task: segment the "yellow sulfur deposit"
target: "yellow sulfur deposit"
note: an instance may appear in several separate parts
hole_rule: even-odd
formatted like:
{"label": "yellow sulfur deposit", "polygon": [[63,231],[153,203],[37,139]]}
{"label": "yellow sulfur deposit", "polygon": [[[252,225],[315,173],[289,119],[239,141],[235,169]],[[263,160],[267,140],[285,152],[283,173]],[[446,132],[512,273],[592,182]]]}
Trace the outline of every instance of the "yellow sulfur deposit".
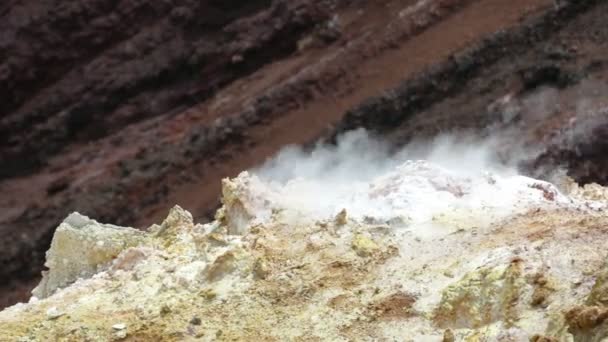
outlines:
{"label": "yellow sulfur deposit", "polygon": [[[608,218],[605,213],[606,202],[599,196],[584,197],[581,189],[570,187],[576,196],[558,192],[552,186],[524,178],[461,179],[455,176],[443,178],[445,171],[426,164],[412,164],[361,189],[371,189],[368,206],[345,203],[332,212],[299,207],[280,196],[286,195],[248,174],[224,181],[224,206],[213,223],[196,224],[188,212],[176,206],[160,225],[154,225],[146,232],[102,224],[78,214],[70,215],[58,228],[47,256],[48,270],[29,303],[16,305],[0,312],[1,341],[333,341],[377,340],[382,341],[599,341],[608,337],[608,299],[606,281]],[[502,186],[511,189],[500,198],[491,194]],[[441,197],[451,205],[437,205],[432,199]],[[548,199],[542,192],[551,190],[556,194]],[[360,212],[369,207],[374,212]]]}

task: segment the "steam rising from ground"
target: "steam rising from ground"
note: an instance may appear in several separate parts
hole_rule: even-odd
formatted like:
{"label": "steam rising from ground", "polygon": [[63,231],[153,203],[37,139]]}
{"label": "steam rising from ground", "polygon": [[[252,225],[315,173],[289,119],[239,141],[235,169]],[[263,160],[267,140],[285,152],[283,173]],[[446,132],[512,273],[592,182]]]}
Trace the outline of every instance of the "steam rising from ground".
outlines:
{"label": "steam rising from ground", "polygon": [[289,146],[280,151],[277,156],[251,172],[265,181],[286,184],[289,180],[303,179],[314,180],[327,189],[348,185],[354,182],[367,182],[394,169],[408,160],[425,160],[463,176],[474,176],[486,171],[509,175],[516,174],[515,163],[511,161],[506,163],[498,160],[495,147],[501,142],[497,139],[479,139],[449,135],[440,136],[432,140],[414,142],[396,151],[392,150],[387,143],[374,138],[363,128],[346,133],[338,138],[336,146],[318,144],[309,152],[298,146]]}
{"label": "steam rising from ground", "polygon": [[[439,222],[442,215],[450,216],[450,222],[466,222],[469,226],[480,219],[493,221],[522,212],[557,206],[580,206],[578,200],[563,194],[553,185],[557,184],[569,195],[571,180],[567,180],[565,166],[554,165],[560,161],[550,161],[546,166],[530,164],[549,150],[562,149],[578,152],[579,146],[597,139],[596,128],[606,124],[606,105],[603,100],[585,95],[591,90],[599,89],[596,80],[581,84],[580,94],[573,94],[579,103],[574,110],[569,107],[567,99],[560,101],[564,91],[550,87],[542,87],[525,94],[509,93],[489,104],[486,113],[492,123],[480,132],[464,132],[460,135],[442,135],[430,140],[419,140],[397,149],[387,142],[377,139],[362,129],[349,132],[338,138],[335,145],[318,144],[309,150],[294,146],[284,148],[278,155],[250,173],[243,173],[233,181],[234,188],[249,206],[249,215],[260,221],[270,219],[278,212],[292,212],[295,216],[324,220],[346,209],[349,218],[362,221],[387,222],[404,221],[411,227],[429,226],[429,222]],[[553,184],[520,175],[518,164],[523,170],[549,179]],[[478,138],[479,134],[484,134],[487,138]]]}
{"label": "steam rising from ground", "polygon": [[290,213],[291,217],[318,220],[330,219],[345,209],[349,218],[359,221],[414,227],[416,231],[430,231],[448,216],[449,221],[478,226],[495,222],[503,217],[528,210],[534,207],[569,203],[569,199],[563,195],[551,184],[518,175],[513,162],[500,161],[495,152],[501,141],[443,136],[430,141],[414,143],[394,152],[387,144],[373,138],[363,129],[342,135],[335,146],[318,145],[308,152],[298,147],[286,147],[278,155],[250,174],[245,172],[235,179],[235,188],[257,221],[268,221],[276,212]]}

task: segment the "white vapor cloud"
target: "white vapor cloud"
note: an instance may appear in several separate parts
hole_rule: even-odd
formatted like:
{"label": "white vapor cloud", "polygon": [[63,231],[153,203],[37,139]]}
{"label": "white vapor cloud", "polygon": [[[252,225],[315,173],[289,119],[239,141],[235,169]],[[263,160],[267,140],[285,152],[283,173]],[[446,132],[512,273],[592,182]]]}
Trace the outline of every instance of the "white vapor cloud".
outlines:
{"label": "white vapor cloud", "polygon": [[389,144],[374,138],[364,129],[358,129],[344,134],[337,139],[336,145],[328,145],[318,144],[308,151],[298,146],[289,146],[280,151],[276,156],[251,172],[264,181],[284,184],[291,180],[300,179],[313,179],[331,186],[352,184],[354,182],[367,182],[390,171],[408,160],[424,160],[447,169],[462,176],[472,176],[485,171],[511,175],[516,173],[516,161],[501,161],[496,152],[501,143],[501,139],[479,139],[465,136],[443,135],[431,140],[416,141],[396,151],[391,151]]}

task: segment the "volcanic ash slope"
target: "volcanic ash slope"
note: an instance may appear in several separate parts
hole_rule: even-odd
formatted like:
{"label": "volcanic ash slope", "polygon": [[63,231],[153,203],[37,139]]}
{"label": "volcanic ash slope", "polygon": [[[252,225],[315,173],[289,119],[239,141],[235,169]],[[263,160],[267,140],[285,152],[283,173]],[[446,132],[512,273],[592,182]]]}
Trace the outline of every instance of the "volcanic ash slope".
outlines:
{"label": "volcanic ash slope", "polygon": [[606,264],[608,219],[605,213],[607,189],[592,184],[582,188],[570,183],[559,186],[521,176],[492,174],[464,175],[424,162],[408,162],[371,182],[333,188],[322,186],[304,178],[282,185],[269,183],[247,173],[223,182],[223,204],[214,222],[204,225],[194,224],[189,213],[176,206],[161,225],[154,225],[146,232],[99,223],[81,215],[73,213],[58,227],[46,259],[49,269],[28,304],[19,304],[0,312],[0,334],[2,341],[106,341],[271,340],[384,341],[599,341],[608,336],[608,268]]}

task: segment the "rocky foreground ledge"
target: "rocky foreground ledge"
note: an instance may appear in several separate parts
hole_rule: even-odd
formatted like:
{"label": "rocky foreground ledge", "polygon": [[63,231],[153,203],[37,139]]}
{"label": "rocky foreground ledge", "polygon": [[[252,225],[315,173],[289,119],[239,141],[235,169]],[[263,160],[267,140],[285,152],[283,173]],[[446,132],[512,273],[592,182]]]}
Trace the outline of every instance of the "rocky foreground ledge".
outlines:
{"label": "rocky foreground ledge", "polygon": [[354,184],[346,189],[317,190],[308,180],[296,180],[285,185],[271,184],[247,173],[223,183],[223,205],[212,224],[195,224],[189,213],[175,206],[161,225],[152,225],[147,232],[99,223],[80,214],[72,214],[58,227],[47,255],[48,271],[28,304],[19,304],[0,312],[0,335],[3,341],[90,341],[287,340],[536,341],[599,341],[608,337],[608,274],[606,242],[608,236],[607,189],[592,184],[581,188],[567,181],[558,186],[515,175],[490,174],[464,175],[424,162],[407,162],[390,173],[368,183]]}

